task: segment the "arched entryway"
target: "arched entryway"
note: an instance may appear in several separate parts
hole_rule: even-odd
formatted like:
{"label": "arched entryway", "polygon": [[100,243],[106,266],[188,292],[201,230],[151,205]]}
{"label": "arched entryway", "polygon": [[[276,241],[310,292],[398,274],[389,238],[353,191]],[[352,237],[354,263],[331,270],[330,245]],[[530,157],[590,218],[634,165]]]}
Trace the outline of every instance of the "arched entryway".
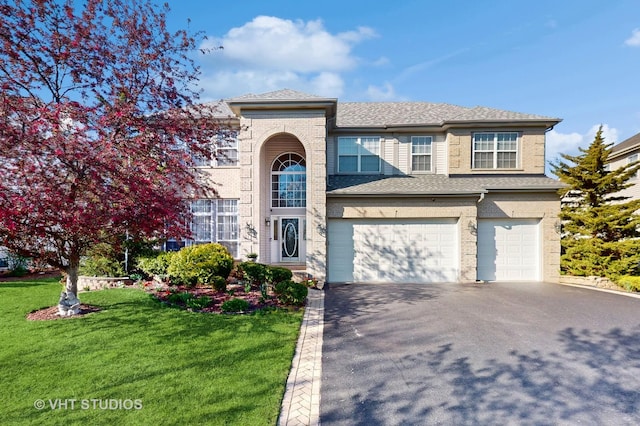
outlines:
{"label": "arched entryway", "polygon": [[262,193],[261,200],[264,211],[263,221],[266,233],[262,235],[268,237],[261,242],[266,245],[266,252],[263,261],[271,264],[302,265],[306,264],[307,236],[307,169],[306,152],[302,143],[294,135],[284,133],[271,136],[263,146],[263,178],[266,185],[262,186]]}

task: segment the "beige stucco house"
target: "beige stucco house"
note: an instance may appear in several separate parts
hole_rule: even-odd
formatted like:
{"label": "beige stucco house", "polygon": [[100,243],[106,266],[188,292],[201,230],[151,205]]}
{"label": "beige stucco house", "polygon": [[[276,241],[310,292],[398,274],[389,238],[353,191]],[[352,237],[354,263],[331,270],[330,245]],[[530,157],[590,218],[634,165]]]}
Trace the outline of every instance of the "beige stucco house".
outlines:
{"label": "beige stucco house", "polygon": [[228,246],[238,259],[257,252],[259,262],[293,267],[329,283],[358,282],[458,282],[506,280],[557,281],[560,253],[558,181],[545,176],[545,135],[560,119],[479,107],[470,108],[446,104],[418,102],[351,103],[286,90],[257,95],[247,95],[218,102],[216,117],[237,130],[237,139],[218,146],[218,161],[199,165],[216,184],[219,199],[194,201],[192,226],[195,242],[217,241]]}

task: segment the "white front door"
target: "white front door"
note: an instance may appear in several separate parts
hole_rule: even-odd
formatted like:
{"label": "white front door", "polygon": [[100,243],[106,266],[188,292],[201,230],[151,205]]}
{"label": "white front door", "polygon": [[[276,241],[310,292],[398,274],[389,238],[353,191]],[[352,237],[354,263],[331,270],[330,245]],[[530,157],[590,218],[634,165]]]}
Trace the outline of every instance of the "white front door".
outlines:
{"label": "white front door", "polygon": [[272,260],[282,263],[298,263],[305,259],[304,217],[294,216],[280,216],[278,217],[272,217],[272,225],[274,229],[272,244]]}

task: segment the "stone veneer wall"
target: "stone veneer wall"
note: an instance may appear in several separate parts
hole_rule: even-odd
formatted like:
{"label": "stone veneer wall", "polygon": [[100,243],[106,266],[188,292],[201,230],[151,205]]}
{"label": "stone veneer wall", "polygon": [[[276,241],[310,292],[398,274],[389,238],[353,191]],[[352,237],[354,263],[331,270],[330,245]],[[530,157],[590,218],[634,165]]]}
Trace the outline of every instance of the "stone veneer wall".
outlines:
{"label": "stone veneer wall", "polygon": [[78,279],[78,291],[81,292],[86,291],[101,290],[111,288],[120,288],[129,285],[133,284],[133,281],[127,277],[101,277],[79,276]]}

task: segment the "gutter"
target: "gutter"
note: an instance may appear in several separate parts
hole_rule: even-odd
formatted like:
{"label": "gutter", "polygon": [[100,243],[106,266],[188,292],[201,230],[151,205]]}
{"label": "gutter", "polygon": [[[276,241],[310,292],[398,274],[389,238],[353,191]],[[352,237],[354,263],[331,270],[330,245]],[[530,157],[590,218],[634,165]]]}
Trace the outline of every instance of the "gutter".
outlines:
{"label": "gutter", "polygon": [[442,198],[471,197],[484,197],[484,191],[474,191],[472,192],[459,192],[455,193],[451,192],[412,193],[386,193],[378,192],[356,193],[332,192],[326,192],[326,197],[329,198],[405,198],[423,198],[427,197]]}

